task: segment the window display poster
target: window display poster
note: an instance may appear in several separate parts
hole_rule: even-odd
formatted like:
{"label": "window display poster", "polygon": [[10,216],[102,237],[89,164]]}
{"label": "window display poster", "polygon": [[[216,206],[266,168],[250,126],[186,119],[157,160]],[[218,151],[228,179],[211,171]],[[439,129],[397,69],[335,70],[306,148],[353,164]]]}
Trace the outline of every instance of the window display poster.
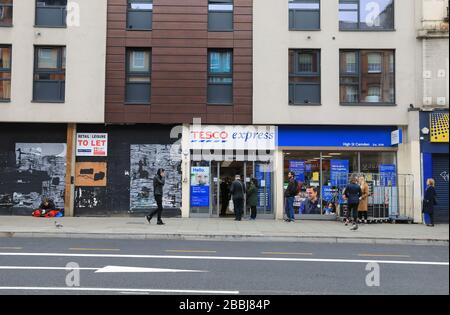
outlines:
{"label": "window display poster", "polygon": [[292,160],[294,161],[289,161],[289,171],[291,171],[295,173],[296,180],[303,183],[305,180],[305,161],[297,160]]}
{"label": "window display poster", "polygon": [[381,180],[381,185],[391,187],[395,187],[396,185],[396,165],[394,164],[381,164],[379,167],[380,178]]}
{"label": "window display poster", "polygon": [[330,166],[331,168],[331,185],[334,186],[343,186],[347,185],[348,181],[349,167],[349,160],[331,160]]}
{"label": "window display poster", "polygon": [[268,169],[266,165],[260,164],[256,166],[255,177],[258,182],[258,203],[257,207],[262,208],[267,207],[267,209],[271,209],[271,173]]}
{"label": "window display poster", "polygon": [[327,203],[332,201],[333,197],[333,190],[331,186],[323,186],[322,189],[322,196],[324,201],[327,202]]}
{"label": "window display poster", "polygon": [[312,181],[319,181],[320,173],[321,172],[313,172]]}
{"label": "window display poster", "polygon": [[341,191],[337,188],[332,186],[324,186],[323,185],[322,190],[323,201],[327,203],[336,203],[338,202],[342,204],[344,201],[344,200],[341,193],[338,192]]}
{"label": "window display poster", "polygon": [[209,199],[210,171],[210,167],[191,167],[191,207],[209,207]]}

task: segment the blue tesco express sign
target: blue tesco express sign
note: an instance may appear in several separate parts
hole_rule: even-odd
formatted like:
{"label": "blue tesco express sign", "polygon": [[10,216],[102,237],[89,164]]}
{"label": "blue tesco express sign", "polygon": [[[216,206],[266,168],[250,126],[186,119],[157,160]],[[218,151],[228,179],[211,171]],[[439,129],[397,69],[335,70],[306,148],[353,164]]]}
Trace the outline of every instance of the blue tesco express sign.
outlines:
{"label": "blue tesco express sign", "polygon": [[345,147],[362,148],[393,147],[392,138],[392,132],[398,130],[398,127],[373,126],[319,126],[280,126],[278,129],[278,146],[283,147]]}

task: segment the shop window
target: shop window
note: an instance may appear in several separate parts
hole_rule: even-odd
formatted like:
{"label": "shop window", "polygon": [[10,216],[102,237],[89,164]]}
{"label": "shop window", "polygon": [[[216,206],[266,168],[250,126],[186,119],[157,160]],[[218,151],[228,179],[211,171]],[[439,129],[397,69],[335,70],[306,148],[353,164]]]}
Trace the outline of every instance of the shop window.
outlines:
{"label": "shop window", "polygon": [[67,5],[67,0],[36,0],[36,26],[45,27],[66,27]]}
{"label": "shop window", "polygon": [[0,46],[0,102],[6,102],[10,101],[11,93],[11,46]]}
{"label": "shop window", "polygon": [[341,104],[376,104],[395,105],[395,72],[394,74],[395,63],[394,50],[388,50],[377,51],[367,50],[352,50],[354,51],[341,50],[340,55],[340,100]]}
{"label": "shop window", "polygon": [[2,0],[4,1],[0,1],[0,26],[12,26],[13,12],[13,0]]}
{"label": "shop window", "polygon": [[320,54],[320,50],[289,50],[289,103],[295,105],[312,105],[321,103],[321,87]]}
{"label": "shop window", "polygon": [[233,11],[234,9],[233,0],[208,0],[208,31],[233,31]]}
{"label": "shop window", "polygon": [[35,61],[34,76],[33,97],[33,101],[42,102],[64,102],[65,96],[65,83],[66,61],[66,47],[43,47],[37,46],[35,49]]}
{"label": "shop window", "polygon": [[127,50],[126,80],[126,91],[125,102],[133,104],[150,104],[151,100],[151,51],[144,49],[131,49]]}
{"label": "shop window", "polygon": [[[371,210],[389,209],[393,211],[397,204],[396,189],[392,188],[397,186],[396,152],[371,152],[327,151],[286,151],[284,155],[284,190],[288,185],[288,172],[292,171],[296,174],[295,178],[299,184],[300,192],[295,198],[294,207],[297,215],[304,215],[317,214],[326,215],[331,214],[342,215],[345,204],[342,194],[351,176],[364,176],[370,187],[370,204]],[[306,201],[314,197],[314,193],[309,191],[307,187],[314,187],[320,200],[319,207],[305,207]],[[387,192],[389,197],[385,200]],[[389,207],[384,203],[388,201]]]}
{"label": "shop window", "polygon": [[391,165],[396,164],[396,154],[393,152],[361,152],[360,162],[361,166],[360,168],[362,173],[371,173],[373,174],[380,173],[380,168],[383,165]]}
{"label": "shop window", "polygon": [[153,10],[153,0],[128,0],[127,13],[127,29],[132,30],[152,30]]}
{"label": "shop window", "polygon": [[339,22],[340,30],[342,30],[380,31],[381,30],[389,31],[394,29],[394,0],[339,0]]}
{"label": "shop window", "polygon": [[320,30],[320,0],[289,0],[289,30]]}
{"label": "shop window", "polygon": [[207,92],[208,104],[231,105],[233,102],[233,69],[232,65],[233,61],[233,54],[232,50],[209,50],[208,55],[208,90]]}

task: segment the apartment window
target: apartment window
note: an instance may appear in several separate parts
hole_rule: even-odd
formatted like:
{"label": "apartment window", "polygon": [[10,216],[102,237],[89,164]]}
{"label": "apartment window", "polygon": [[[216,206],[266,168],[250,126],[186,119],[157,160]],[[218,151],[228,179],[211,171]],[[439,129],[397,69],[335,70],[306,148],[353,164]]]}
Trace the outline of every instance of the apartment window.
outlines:
{"label": "apartment window", "polygon": [[289,30],[320,30],[320,0],[289,0]]}
{"label": "apartment window", "polygon": [[340,30],[361,30],[365,31],[378,30],[394,30],[394,0],[339,0],[339,12]]}
{"label": "apartment window", "polygon": [[137,104],[150,104],[151,100],[151,50],[145,49],[127,49],[126,82],[126,95],[125,99],[126,103]]}
{"label": "apartment window", "polygon": [[358,70],[357,63],[356,54],[357,56],[356,52],[347,52],[345,55],[345,72],[347,73],[356,74]]}
{"label": "apartment window", "polygon": [[10,101],[11,89],[11,46],[0,45],[0,101]]}
{"label": "apartment window", "polygon": [[394,67],[395,59],[393,50],[371,51],[373,50],[357,50],[351,51],[341,50],[340,55],[340,98],[341,104],[376,104],[395,105],[395,78]]}
{"label": "apartment window", "polygon": [[295,105],[316,105],[321,103],[321,80],[320,57],[320,50],[289,50],[289,103]]}
{"label": "apartment window", "polygon": [[208,90],[207,92],[208,104],[233,104],[233,69],[232,65],[233,61],[233,54],[231,50],[210,50],[208,53]]}
{"label": "apartment window", "polygon": [[36,0],[36,26],[47,27],[66,27],[67,5],[67,0]]}
{"label": "apartment window", "polygon": [[13,0],[0,0],[0,26],[12,26],[13,12]]}
{"label": "apartment window", "polygon": [[34,80],[33,93],[33,100],[40,102],[64,102],[65,98],[65,83],[66,61],[66,47],[35,47],[35,54]]}
{"label": "apartment window", "polygon": [[233,4],[233,0],[208,0],[208,31],[233,31],[233,12],[234,8]]}
{"label": "apartment window", "polygon": [[367,98],[370,100],[371,99],[373,99],[374,102],[379,102],[379,101],[381,97],[381,89],[380,85],[374,85],[368,87],[368,94]]}
{"label": "apartment window", "polygon": [[127,28],[131,30],[151,30],[152,28],[153,3],[153,0],[128,0],[127,19]]}
{"label": "apartment window", "polygon": [[358,103],[359,97],[359,91],[358,86],[354,85],[348,85],[347,87],[346,85],[345,93],[344,98],[345,96],[344,102],[351,103]]}
{"label": "apartment window", "polygon": [[380,53],[369,53],[367,54],[368,62],[368,72],[371,73],[381,73],[382,71],[382,54]]}

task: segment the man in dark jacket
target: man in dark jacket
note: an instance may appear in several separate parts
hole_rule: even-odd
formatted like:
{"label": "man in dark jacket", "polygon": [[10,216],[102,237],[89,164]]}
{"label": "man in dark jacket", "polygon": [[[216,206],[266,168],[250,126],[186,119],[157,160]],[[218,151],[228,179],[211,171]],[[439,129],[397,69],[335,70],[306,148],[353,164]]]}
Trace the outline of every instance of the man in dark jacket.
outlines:
{"label": "man in dark jacket", "polygon": [[250,219],[251,220],[256,220],[257,214],[258,194],[258,189],[257,187],[258,183],[256,179],[254,178],[253,177],[249,183],[247,190],[247,205],[250,209],[251,214]]}
{"label": "man in dark jacket", "polygon": [[36,213],[36,216],[43,216],[47,215],[52,211],[56,210],[56,206],[53,200],[47,197],[45,197],[39,207],[39,210],[38,210],[33,213]]}
{"label": "man in dark jacket", "polygon": [[286,217],[285,221],[288,222],[293,222],[295,221],[295,217],[294,208],[293,206],[295,197],[297,194],[297,190],[298,184],[296,180],[295,179],[295,173],[293,172],[289,172],[288,175],[288,179],[289,181],[287,189],[286,189],[284,194],[285,200],[285,209]]}
{"label": "man in dark jacket", "polygon": [[235,216],[235,221],[241,221],[244,205],[244,200],[246,192],[246,190],[245,185],[241,182],[240,178],[241,179],[240,175],[236,175],[235,177],[235,181],[232,183],[230,191],[231,194],[233,199]]}
{"label": "man in dark jacket", "polygon": [[154,194],[155,199],[157,203],[157,209],[152,210],[146,217],[150,224],[151,220],[155,213],[157,213],[157,225],[164,225],[164,224],[161,218],[163,209],[162,201],[163,193],[163,188],[165,184],[165,170],[163,169],[158,169],[157,173],[153,180]]}
{"label": "man in dark jacket", "polygon": [[349,220],[350,213],[353,219],[353,225],[351,230],[357,230],[358,228],[357,222],[358,218],[358,207],[362,196],[362,192],[361,188],[358,184],[357,185],[358,181],[357,177],[351,177],[351,183],[346,186],[344,193],[344,198],[348,200],[347,224]]}
{"label": "man in dark jacket", "polygon": [[57,209],[56,208],[56,206],[54,202],[49,198],[44,198],[42,202],[39,207],[39,209],[48,211]]}
{"label": "man in dark jacket", "polygon": [[220,186],[221,206],[220,216],[224,217],[225,215],[226,217],[226,211],[228,207],[230,198],[230,182],[229,178],[224,178],[221,183]]}

